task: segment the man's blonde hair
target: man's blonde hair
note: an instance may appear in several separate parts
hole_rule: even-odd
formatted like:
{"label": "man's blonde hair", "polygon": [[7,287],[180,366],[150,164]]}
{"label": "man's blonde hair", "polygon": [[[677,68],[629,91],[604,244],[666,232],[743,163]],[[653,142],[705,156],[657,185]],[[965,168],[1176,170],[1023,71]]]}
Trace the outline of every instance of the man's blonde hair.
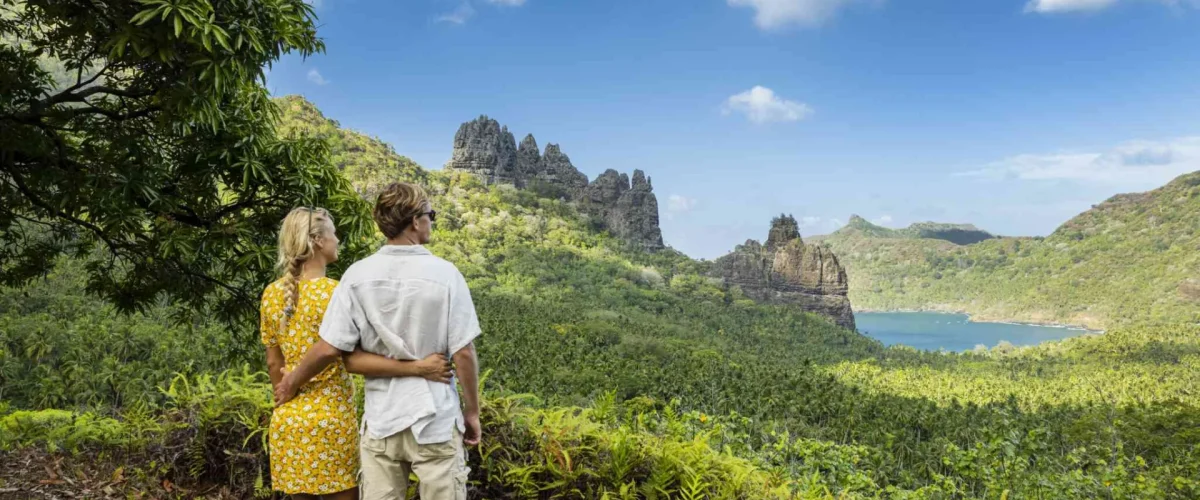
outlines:
{"label": "man's blonde hair", "polygon": [[397,237],[425,210],[425,206],[429,203],[429,197],[423,188],[415,184],[399,182],[390,184],[379,194],[373,212],[373,216],[381,232],[389,239]]}

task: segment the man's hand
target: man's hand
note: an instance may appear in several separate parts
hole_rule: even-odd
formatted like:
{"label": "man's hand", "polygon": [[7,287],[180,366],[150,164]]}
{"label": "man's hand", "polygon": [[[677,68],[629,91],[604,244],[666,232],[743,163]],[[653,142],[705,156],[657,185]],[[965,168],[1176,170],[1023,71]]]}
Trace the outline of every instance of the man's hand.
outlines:
{"label": "man's hand", "polygon": [[438,353],[434,353],[419,361],[415,361],[422,377],[428,380],[447,384],[451,382],[453,373],[451,364],[444,354]]}
{"label": "man's hand", "polygon": [[478,445],[481,439],[481,427],[479,415],[478,413],[464,412],[464,422],[466,430],[465,434],[463,436],[464,443],[468,446],[474,446]]}
{"label": "man's hand", "polygon": [[275,407],[281,406],[294,398],[299,390],[295,385],[294,377],[290,376],[294,373],[284,369],[282,369],[283,376],[279,383],[274,388]]}

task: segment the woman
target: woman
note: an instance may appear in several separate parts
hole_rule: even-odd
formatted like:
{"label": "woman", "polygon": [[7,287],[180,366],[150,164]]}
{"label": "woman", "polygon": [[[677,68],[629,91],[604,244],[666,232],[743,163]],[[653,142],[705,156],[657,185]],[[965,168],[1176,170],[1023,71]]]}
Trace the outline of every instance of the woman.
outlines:
{"label": "woman", "polygon": [[[359,465],[358,424],[350,373],[384,377],[418,376],[444,383],[450,382],[450,365],[443,355],[434,355],[419,361],[399,361],[358,350],[330,366],[306,384],[295,398],[277,406],[272,416],[269,438],[272,487],[298,499],[351,500],[357,498],[357,476]],[[278,385],[285,371],[295,367],[309,348],[319,339],[318,330],[336,281],[325,277],[326,266],[337,260],[339,243],[330,214],[324,209],[298,208],[291,211],[284,220],[279,233],[278,266],[282,277],[264,290],[261,306],[261,334],[267,353],[268,370],[273,385]]]}

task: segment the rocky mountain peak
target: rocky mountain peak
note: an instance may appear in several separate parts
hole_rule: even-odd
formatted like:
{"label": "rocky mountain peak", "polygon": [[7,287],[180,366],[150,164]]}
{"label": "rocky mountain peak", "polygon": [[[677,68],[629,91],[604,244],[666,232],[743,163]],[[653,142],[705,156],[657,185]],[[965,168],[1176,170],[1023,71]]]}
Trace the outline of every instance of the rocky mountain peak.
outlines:
{"label": "rocky mountain peak", "polygon": [[516,168],[518,180],[522,181],[518,187],[524,187],[525,182],[530,178],[535,176],[544,169],[542,164],[543,160],[537,144],[536,140],[532,134],[527,134],[522,140],[518,146],[516,154]]}
{"label": "rocky mountain peak", "polygon": [[772,219],[767,241],[766,248],[770,251],[774,251],[782,247],[793,240],[801,240],[798,224],[795,218],[791,215],[782,214]]}
{"label": "rocky mountain peak", "polygon": [[497,121],[482,114],[479,118],[462,124],[455,135],[452,159],[445,165],[446,169],[469,171],[478,175],[488,183],[515,183],[517,179],[516,170],[516,146],[514,137],[507,127],[501,127]]}
{"label": "rocky mountain peak", "polygon": [[635,189],[652,190],[649,178],[645,175],[643,171],[634,169],[631,185],[631,189]]}
{"label": "rocky mountain peak", "polygon": [[838,325],[851,329],[855,328],[853,312],[848,296],[848,279],[845,271],[831,250],[821,245],[804,243],[798,230],[798,225],[792,215],[782,215],[773,219],[766,246],[750,240],[714,262],[713,274],[738,287],[749,297],[764,302],[796,305],[804,310],[826,316]]}
{"label": "rocky mountain peak", "polygon": [[631,180],[629,175],[609,169],[592,181],[577,169],[558,144],[547,143],[543,152],[539,154],[536,140],[532,134],[526,135],[518,145],[508,129],[485,115],[461,125],[455,137],[452,156],[445,169],[472,173],[488,184],[500,183],[533,189],[543,195],[577,202],[586,213],[603,221],[607,229],[632,244],[651,250],[663,249],[657,202],[650,180],[641,170],[635,171]]}
{"label": "rocky mountain peak", "polygon": [[541,158],[541,154],[535,138],[532,134],[527,134],[522,140],[518,146],[518,152],[527,154],[534,155],[539,159]]}

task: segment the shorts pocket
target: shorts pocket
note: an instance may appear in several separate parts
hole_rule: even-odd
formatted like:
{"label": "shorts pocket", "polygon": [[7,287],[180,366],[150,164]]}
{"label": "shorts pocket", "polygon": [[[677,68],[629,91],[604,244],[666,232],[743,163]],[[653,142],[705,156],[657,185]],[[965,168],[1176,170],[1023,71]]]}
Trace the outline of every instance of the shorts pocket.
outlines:
{"label": "shorts pocket", "polygon": [[362,450],[372,453],[370,454],[383,455],[386,451],[386,441],[384,440],[376,439],[368,435],[364,435],[360,437]]}
{"label": "shorts pocket", "polygon": [[455,500],[467,500],[467,487],[468,483],[469,469],[465,466],[454,474]]}
{"label": "shorts pocket", "polygon": [[420,446],[420,451],[422,458],[431,459],[451,457],[455,456],[458,452],[458,448],[453,440],[440,443],[429,444]]}

